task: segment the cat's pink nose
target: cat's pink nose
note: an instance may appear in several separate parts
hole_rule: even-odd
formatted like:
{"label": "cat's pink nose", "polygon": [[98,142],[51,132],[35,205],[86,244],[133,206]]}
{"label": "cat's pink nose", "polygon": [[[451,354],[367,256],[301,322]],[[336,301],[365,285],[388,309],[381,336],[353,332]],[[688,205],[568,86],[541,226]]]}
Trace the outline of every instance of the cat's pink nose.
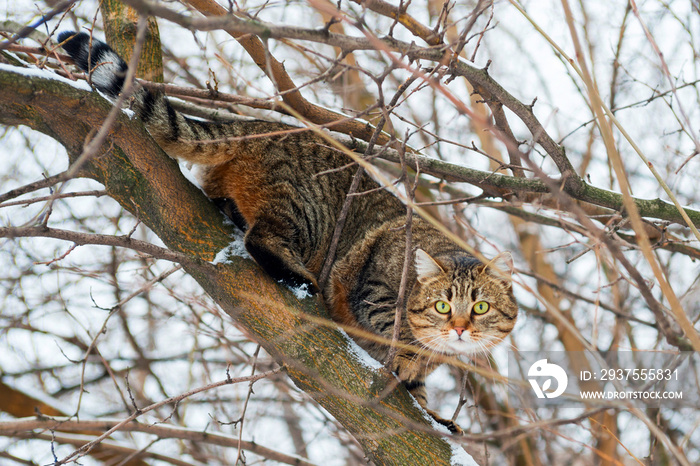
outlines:
{"label": "cat's pink nose", "polygon": [[454,327],[454,329],[458,335],[459,336],[461,337],[462,334],[465,330],[465,328],[461,327]]}

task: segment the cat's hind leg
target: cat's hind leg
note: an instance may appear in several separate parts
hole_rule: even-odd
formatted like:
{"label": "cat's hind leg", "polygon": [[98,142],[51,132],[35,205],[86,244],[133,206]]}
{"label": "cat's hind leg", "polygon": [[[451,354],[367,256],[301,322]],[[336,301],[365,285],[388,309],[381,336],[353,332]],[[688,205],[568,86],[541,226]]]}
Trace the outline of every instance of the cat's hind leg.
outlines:
{"label": "cat's hind leg", "polygon": [[310,293],[315,294],[319,292],[319,288],[316,277],[307,269],[298,250],[294,246],[294,225],[288,225],[280,217],[265,217],[256,219],[255,223],[250,227],[245,237],[245,247],[259,265],[273,278],[282,282],[291,287],[299,287],[306,284]]}
{"label": "cat's hind leg", "polygon": [[248,230],[248,223],[242,215],[234,200],[229,198],[221,197],[217,197],[211,199],[214,204],[235,224],[237,228],[244,232]]}

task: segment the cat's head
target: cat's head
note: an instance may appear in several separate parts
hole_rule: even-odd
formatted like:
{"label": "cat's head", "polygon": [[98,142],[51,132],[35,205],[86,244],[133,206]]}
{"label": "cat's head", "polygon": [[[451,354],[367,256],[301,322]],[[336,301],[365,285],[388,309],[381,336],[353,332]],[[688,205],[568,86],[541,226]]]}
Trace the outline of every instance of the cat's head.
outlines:
{"label": "cat's head", "polygon": [[416,282],[409,298],[407,320],[418,343],[429,350],[445,354],[466,354],[483,353],[504,339],[514,327],[518,310],[512,291],[511,277],[512,261],[508,253],[501,254],[486,264],[463,252],[431,256],[419,248],[415,254]]}

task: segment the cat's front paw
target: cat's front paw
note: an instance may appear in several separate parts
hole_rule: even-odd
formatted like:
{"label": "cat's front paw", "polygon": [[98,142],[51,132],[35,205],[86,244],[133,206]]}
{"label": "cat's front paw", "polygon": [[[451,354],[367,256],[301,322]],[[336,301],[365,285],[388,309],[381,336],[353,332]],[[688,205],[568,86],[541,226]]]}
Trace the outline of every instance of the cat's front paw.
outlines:
{"label": "cat's front paw", "polygon": [[463,435],[464,433],[462,429],[458,424],[453,421],[449,420],[443,420],[446,422],[440,422],[444,425],[449,429],[452,434],[457,435]]}
{"label": "cat's front paw", "polygon": [[463,431],[459,425],[455,422],[451,420],[445,419],[441,417],[435,412],[431,410],[427,410],[428,414],[437,422],[442,425],[448,428],[451,433],[457,435],[463,435]]}

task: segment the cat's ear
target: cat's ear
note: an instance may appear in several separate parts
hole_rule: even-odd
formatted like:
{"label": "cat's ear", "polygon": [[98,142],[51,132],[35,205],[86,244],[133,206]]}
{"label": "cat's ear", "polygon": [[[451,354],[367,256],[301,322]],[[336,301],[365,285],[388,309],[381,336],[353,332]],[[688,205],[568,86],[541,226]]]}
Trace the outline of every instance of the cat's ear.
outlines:
{"label": "cat's ear", "polygon": [[488,262],[485,267],[486,272],[496,278],[508,281],[511,280],[514,269],[514,264],[512,256],[508,250],[500,253]]}
{"label": "cat's ear", "polygon": [[422,249],[417,249],[415,253],[415,265],[417,276],[417,280],[421,283],[425,283],[427,280],[445,272],[438,262]]}

